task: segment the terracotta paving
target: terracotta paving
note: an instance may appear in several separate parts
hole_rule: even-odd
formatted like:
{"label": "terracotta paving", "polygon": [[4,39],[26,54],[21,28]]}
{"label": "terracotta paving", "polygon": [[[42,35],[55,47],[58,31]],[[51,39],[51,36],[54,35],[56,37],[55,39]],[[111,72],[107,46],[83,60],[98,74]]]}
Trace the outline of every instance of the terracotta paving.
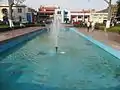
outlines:
{"label": "terracotta paving", "polygon": [[45,27],[28,27],[30,28],[25,28],[21,29],[13,30],[1,33],[0,34],[0,42],[6,40],[19,36],[29,33],[34,31],[39,30]]}
{"label": "terracotta paving", "polygon": [[118,33],[106,32],[100,30],[96,30],[93,32],[89,31],[91,32],[86,32],[88,31],[84,28],[79,28],[78,30],[82,33],[95,39],[96,40],[97,40],[113,48],[117,50],[120,50],[120,35]]}

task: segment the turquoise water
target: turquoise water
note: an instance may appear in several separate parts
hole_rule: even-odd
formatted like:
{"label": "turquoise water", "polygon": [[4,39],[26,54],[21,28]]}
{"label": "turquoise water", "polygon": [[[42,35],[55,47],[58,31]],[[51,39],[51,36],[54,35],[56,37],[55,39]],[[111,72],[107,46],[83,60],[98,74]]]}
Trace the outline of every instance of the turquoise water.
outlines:
{"label": "turquoise water", "polygon": [[120,72],[120,60],[114,57],[100,48],[85,39],[77,34],[73,31],[66,29],[66,31],[62,30],[59,35],[59,50],[57,55],[55,52],[54,46],[53,44],[54,42],[51,37],[49,31],[48,33],[44,33],[29,41],[12,48],[5,52],[0,54],[0,90],[120,90],[120,78],[119,80]]}

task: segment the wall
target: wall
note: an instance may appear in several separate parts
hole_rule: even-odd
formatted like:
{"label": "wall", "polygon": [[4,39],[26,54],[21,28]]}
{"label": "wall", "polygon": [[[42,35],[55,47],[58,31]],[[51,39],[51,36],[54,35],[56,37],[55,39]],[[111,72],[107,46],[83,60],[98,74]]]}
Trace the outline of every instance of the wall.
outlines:
{"label": "wall", "polygon": [[1,12],[3,8],[4,7],[0,7],[0,19],[2,22],[3,18],[3,13]]}
{"label": "wall", "polygon": [[[63,9],[56,9],[55,11],[55,15],[57,15],[57,12],[60,11],[62,13],[58,15],[61,17],[61,23],[65,23],[64,18],[68,18],[69,19],[68,22],[69,23],[71,19],[71,15],[69,10]],[[64,11],[65,12],[69,13],[65,15]]]}
{"label": "wall", "polygon": [[[76,13],[71,13],[71,17],[74,16],[76,17],[71,20],[77,21],[81,21],[81,20],[86,22],[90,19],[89,18],[91,15],[90,13],[83,13],[77,12],[79,13],[74,12]],[[85,18],[86,16],[87,18]],[[80,19],[80,17],[81,17],[81,18]]]}
{"label": "wall", "polygon": [[[93,21],[99,23],[103,23],[104,20],[107,20],[107,17],[108,13],[81,13],[77,12],[79,13],[71,13],[71,16],[75,16],[76,17],[72,19],[75,21],[82,21],[80,20],[84,21],[84,19],[87,23],[88,20]],[[84,17],[89,16],[86,18]],[[81,18],[78,17],[82,16],[81,17]]]}
{"label": "wall", "polygon": [[98,23],[103,23],[104,20],[107,20],[107,17],[108,13],[92,13],[91,16],[91,20]]}
{"label": "wall", "polygon": [[[19,22],[19,18],[21,15],[22,19],[22,22],[27,21],[26,13],[26,9],[25,8],[27,7],[13,7],[13,17],[15,21],[15,22]],[[22,12],[20,13],[19,14],[18,9],[22,9]]]}
{"label": "wall", "polygon": [[[33,20],[33,16],[31,15],[35,12],[30,12],[28,7],[24,6],[13,6],[12,10],[13,8],[13,17],[15,22],[19,22],[19,18],[21,15],[22,19],[22,22],[25,22],[23,23],[27,22],[27,14],[28,12],[31,16],[31,23]],[[4,5],[0,5],[0,20],[3,20],[3,15],[1,11],[4,7],[5,8],[8,10],[8,15],[9,13],[9,6],[5,4]],[[18,9],[20,9],[21,7],[22,11],[21,14],[20,12],[19,14]],[[31,10],[32,10],[32,9],[31,8]]]}

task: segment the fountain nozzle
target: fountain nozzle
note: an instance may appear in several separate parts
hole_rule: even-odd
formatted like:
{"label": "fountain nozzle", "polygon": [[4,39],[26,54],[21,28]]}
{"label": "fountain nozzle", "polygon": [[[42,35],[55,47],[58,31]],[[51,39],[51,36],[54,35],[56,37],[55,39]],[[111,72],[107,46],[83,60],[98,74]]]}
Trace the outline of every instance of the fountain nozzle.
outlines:
{"label": "fountain nozzle", "polygon": [[55,50],[56,48],[56,54],[58,51],[58,47],[56,45]]}

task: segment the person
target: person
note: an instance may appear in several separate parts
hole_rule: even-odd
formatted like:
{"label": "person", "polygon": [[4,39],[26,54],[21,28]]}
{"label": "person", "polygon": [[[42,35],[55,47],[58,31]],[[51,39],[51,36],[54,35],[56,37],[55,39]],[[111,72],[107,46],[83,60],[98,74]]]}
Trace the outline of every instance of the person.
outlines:
{"label": "person", "polygon": [[88,20],[87,25],[87,30],[89,33],[90,26],[90,22]]}
{"label": "person", "polygon": [[91,28],[92,26],[92,33],[94,31],[95,27],[95,22],[92,22]]}

